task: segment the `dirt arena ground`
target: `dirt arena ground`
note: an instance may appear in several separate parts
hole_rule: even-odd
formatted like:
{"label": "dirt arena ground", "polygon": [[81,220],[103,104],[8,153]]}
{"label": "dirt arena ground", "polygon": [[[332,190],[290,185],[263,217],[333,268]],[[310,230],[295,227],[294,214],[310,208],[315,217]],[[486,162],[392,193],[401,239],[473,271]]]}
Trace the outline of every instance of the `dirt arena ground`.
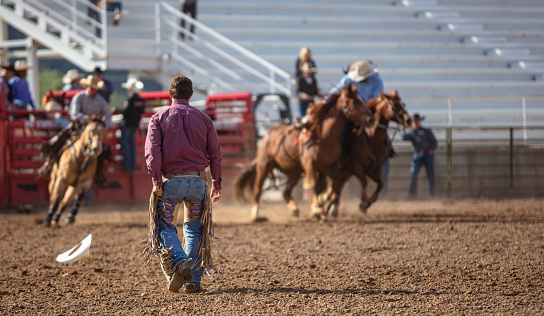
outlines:
{"label": "dirt arena ground", "polygon": [[[223,273],[203,278],[204,293],[191,295],[168,292],[157,259],[146,269],[142,269],[136,255],[146,234],[146,204],[83,206],[75,225],[46,230],[35,223],[43,217],[44,209],[35,209],[29,214],[21,214],[14,210],[1,210],[0,246],[1,250],[0,315],[188,315],[199,314],[222,315],[368,315],[418,314],[483,315],[535,315],[544,314],[544,199],[494,200],[458,200],[443,200],[407,202],[377,202],[365,216],[357,212],[357,202],[344,202],[338,219],[323,223],[310,220],[305,211],[300,218],[286,218],[283,204],[266,202],[262,214],[269,217],[269,222],[254,224],[248,223],[250,206],[222,201],[215,205],[216,235],[221,238],[214,245],[216,264]],[[89,259],[69,265],[56,263],[56,256],[72,247],[90,233],[94,236]]]}

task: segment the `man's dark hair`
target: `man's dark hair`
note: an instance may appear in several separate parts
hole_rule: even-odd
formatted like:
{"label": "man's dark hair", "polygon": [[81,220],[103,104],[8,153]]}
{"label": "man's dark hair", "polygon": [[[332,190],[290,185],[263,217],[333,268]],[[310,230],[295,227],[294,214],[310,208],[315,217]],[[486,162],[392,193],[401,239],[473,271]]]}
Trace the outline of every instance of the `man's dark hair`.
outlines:
{"label": "man's dark hair", "polygon": [[189,100],[193,92],[192,81],[188,78],[184,76],[177,76],[172,79],[168,92],[170,96],[175,99]]}

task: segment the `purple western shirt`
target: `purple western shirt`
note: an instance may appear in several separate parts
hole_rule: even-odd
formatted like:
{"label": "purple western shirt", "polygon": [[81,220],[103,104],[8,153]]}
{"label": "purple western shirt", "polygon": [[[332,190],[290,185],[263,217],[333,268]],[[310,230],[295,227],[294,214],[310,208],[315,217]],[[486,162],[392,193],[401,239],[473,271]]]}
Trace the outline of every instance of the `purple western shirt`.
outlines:
{"label": "purple western shirt", "polygon": [[189,172],[198,172],[210,166],[212,182],[212,188],[221,190],[222,168],[221,164],[222,158],[218,136],[212,121],[209,116],[197,109],[190,106],[187,100],[176,99],[171,106],[153,115],[149,123],[145,146],[145,155],[148,172],[152,179],[153,185],[157,186],[162,184],[162,173],[170,173],[183,174]]}

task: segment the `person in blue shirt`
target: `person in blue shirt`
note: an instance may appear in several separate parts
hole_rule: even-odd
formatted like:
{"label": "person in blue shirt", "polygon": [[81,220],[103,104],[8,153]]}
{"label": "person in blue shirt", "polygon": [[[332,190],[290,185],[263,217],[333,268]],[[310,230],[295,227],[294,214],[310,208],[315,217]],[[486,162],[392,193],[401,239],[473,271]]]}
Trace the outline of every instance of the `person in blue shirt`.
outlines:
{"label": "person in blue shirt", "polygon": [[80,73],[77,69],[71,69],[67,71],[67,73],[62,77],[62,81],[64,85],[62,89],[62,91],[66,92],[67,91],[76,89],[80,79],[85,75]]}
{"label": "person in blue shirt", "polygon": [[14,64],[16,75],[9,80],[9,84],[11,89],[11,93],[13,100],[13,104],[15,108],[22,109],[29,109],[29,107],[36,109],[35,105],[30,94],[28,83],[25,79],[26,78],[27,70],[32,67],[27,65],[24,60],[17,60]]}
{"label": "person in blue shirt", "polygon": [[[379,97],[384,89],[383,81],[379,75],[376,67],[372,61],[361,60],[352,64],[348,69],[347,73],[342,77],[337,85],[330,90],[330,94],[332,94],[343,90],[346,85],[351,84],[357,86],[359,94],[364,101],[367,102],[371,99]],[[383,195],[387,194],[388,188],[388,178],[390,167],[390,162],[389,160],[394,152],[391,142],[387,138],[386,142],[388,153],[382,165],[382,177],[384,185],[382,191]],[[346,137],[344,134],[343,139]]]}
{"label": "person in blue shirt", "polygon": [[337,85],[330,90],[330,94],[332,94],[343,90],[346,85],[353,84],[357,86],[359,95],[360,95],[366,103],[371,99],[379,97],[384,88],[383,82],[379,75],[375,66],[371,61],[360,60],[354,63],[350,66],[347,74],[342,77]]}
{"label": "person in blue shirt", "polygon": [[407,141],[411,141],[414,148],[410,170],[409,193],[409,198],[415,198],[417,193],[417,178],[420,168],[424,165],[426,170],[428,181],[429,193],[431,197],[435,196],[434,156],[434,152],[437,147],[437,141],[431,129],[422,127],[420,122],[425,119],[418,113],[414,113],[412,123],[413,129],[411,132],[403,134],[403,140]]}

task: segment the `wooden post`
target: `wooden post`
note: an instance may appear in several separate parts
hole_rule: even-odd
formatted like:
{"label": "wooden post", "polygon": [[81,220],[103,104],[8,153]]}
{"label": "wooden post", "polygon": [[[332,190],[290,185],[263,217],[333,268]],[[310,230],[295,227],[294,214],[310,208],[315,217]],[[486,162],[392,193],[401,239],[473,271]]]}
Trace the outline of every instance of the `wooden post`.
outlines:
{"label": "wooden post", "polygon": [[452,186],[452,128],[451,126],[446,128],[446,143],[447,141],[446,149],[446,193],[448,198],[451,198]]}
{"label": "wooden post", "polygon": [[508,130],[510,130],[510,144],[509,148],[510,152],[509,159],[509,187],[512,188],[513,188],[514,174],[514,146],[513,133],[513,129],[512,127]]}

